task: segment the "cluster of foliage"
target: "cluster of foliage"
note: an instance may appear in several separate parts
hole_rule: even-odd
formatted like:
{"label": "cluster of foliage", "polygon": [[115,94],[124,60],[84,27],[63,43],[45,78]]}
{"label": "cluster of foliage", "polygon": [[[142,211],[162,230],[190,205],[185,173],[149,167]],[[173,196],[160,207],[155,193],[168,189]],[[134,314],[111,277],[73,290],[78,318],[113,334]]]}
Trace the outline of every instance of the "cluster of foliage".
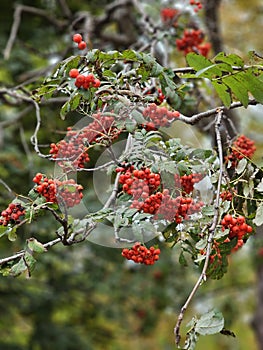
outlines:
{"label": "cluster of foliage", "polygon": [[[207,59],[211,44],[204,44],[203,31],[193,28],[182,28],[179,22],[184,13],[176,9],[163,9],[161,13],[165,31],[169,28],[171,40],[176,36],[176,47],[185,53],[188,66],[181,70],[164,67],[150,54],[131,50],[105,52],[98,49],[87,50],[87,45],[80,33],[74,34],[73,41],[83,53],[71,56],[59,63],[51,76],[47,77],[41,86],[31,91],[34,106],[41,106],[45,100],[66,95],[67,99],[60,111],[61,120],[72,118],[72,126],[65,131],[67,137],[55,143],[51,140],[48,155],[41,152],[38,138],[39,124],[32,139],[35,151],[40,156],[54,162],[56,170],[53,178],[41,173],[36,173],[32,180],[34,184],[27,195],[18,195],[0,215],[0,237],[7,236],[13,242],[21,226],[30,225],[47,212],[51,213],[59,225],[51,242],[42,243],[33,237],[26,240],[25,250],[7,258],[0,259],[1,271],[4,275],[18,276],[25,272],[30,275],[36,263],[37,253],[43,253],[56,244],[72,245],[89,239],[91,233],[100,225],[110,226],[112,234],[111,241],[116,243],[116,248],[122,248],[122,256],[136,263],[154,265],[159,259],[160,249],[156,246],[147,247],[147,242],[156,237],[164,239],[170,247],[180,246],[179,263],[185,265],[188,257],[200,271],[200,276],[180,314],[175,329],[176,345],[180,343],[180,327],[185,310],[201,283],[209,279],[220,279],[227,271],[229,255],[243,246],[259,225],[263,224],[263,189],[262,170],[251,160],[256,149],[254,142],[245,136],[236,134],[232,139],[224,126],[224,120],[229,120],[227,113],[230,109],[263,103],[262,74],[262,64],[246,65],[242,58],[235,54],[218,53],[213,59]],[[173,137],[172,128],[178,122],[192,125],[208,117],[212,117],[216,144],[215,150],[196,148],[183,144],[180,139]],[[85,184],[76,183],[77,174],[85,171],[95,172],[102,171],[111,179],[108,190],[111,194],[101,209],[91,213],[82,209],[85,198]],[[212,311],[198,319],[193,319],[183,349],[193,349],[199,334],[227,333],[221,313]],[[192,94],[207,85],[211,94],[217,94],[223,105],[214,108],[204,105],[202,111],[190,116],[184,114]],[[99,164],[91,165],[91,153],[98,152],[100,157],[105,151],[110,154],[110,161]],[[199,11],[202,7],[199,1],[190,1],[190,5]],[[74,123],[73,114],[80,116],[80,123]],[[173,34],[178,25],[180,30]],[[97,192],[104,191],[96,187]]]}

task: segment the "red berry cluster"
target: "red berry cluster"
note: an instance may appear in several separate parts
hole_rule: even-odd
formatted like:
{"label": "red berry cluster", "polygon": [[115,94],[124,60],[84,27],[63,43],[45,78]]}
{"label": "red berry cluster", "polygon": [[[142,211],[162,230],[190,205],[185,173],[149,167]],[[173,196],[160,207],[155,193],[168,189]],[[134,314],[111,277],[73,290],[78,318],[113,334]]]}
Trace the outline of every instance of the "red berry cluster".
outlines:
{"label": "red berry cluster", "polygon": [[252,157],[256,150],[255,144],[253,140],[251,140],[245,136],[244,135],[240,135],[233,143],[231,149],[231,153],[227,156],[225,158],[226,161],[231,161],[232,167],[236,167],[238,161],[245,157],[250,158]]}
{"label": "red berry cluster", "polygon": [[151,194],[158,189],[161,183],[160,175],[155,173],[151,172],[150,168],[145,167],[140,169],[135,169],[133,165],[127,168],[121,167],[117,168],[115,172],[122,172],[119,178],[119,183],[122,184],[122,190],[128,194],[133,196],[134,201],[140,198],[145,199]]}
{"label": "red berry cluster", "polygon": [[119,182],[122,186],[123,191],[132,196],[132,202],[131,207],[139,210],[140,211],[154,215],[154,219],[163,219],[171,221],[176,221],[177,224],[181,223],[183,219],[189,219],[189,216],[199,211],[203,204],[202,202],[195,202],[191,197],[187,197],[184,195],[180,195],[174,198],[171,196],[168,189],[164,189],[163,191],[158,190],[162,185],[160,175],[153,172],[148,168],[135,169],[133,165],[126,167],[119,167],[115,170],[122,173],[119,178]]}
{"label": "red berry cluster", "polygon": [[71,78],[75,78],[75,85],[77,88],[81,88],[81,87],[86,90],[92,88],[92,87],[97,88],[99,87],[101,83],[99,79],[95,78],[96,77],[92,74],[84,75],[79,73],[78,69],[74,68],[69,71],[69,77]]}
{"label": "red berry cluster", "polygon": [[195,6],[194,11],[197,12],[202,9],[203,6],[202,5],[200,1],[192,0],[190,0],[189,3],[190,5]]}
{"label": "red berry cluster", "polygon": [[175,21],[177,16],[178,16],[179,12],[177,9],[171,8],[163,8],[161,11],[161,15],[162,21],[166,24],[174,24],[173,22]]}
{"label": "red berry cluster", "polygon": [[170,221],[174,221],[178,224],[184,220],[188,220],[190,216],[195,213],[200,211],[200,209],[203,205],[203,202],[195,202],[192,197],[178,196],[174,198],[169,195],[169,190],[165,189],[163,191],[163,196],[161,204],[155,215],[154,219],[164,219]]}
{"label": "red berry cluster", "polygon": [[239,216],[236,218],[229,214],[226,214],[222,220],[221,219],[222,231],[226,229],[230,229],[229,230],[228,238],[224,241],[227,242],[236,237],[238,238],[238,239],[236,246],[232,250],[236,250],[241,247],[244,243],[243,239],[246,234],[248,234],[252,233],[252,227],[246,223],[244,216]]}
{"label": "red berry cluster", "polygon": [[146,213],[154,214],[154,219],[164,219],[170,221],[174,221],[178,224],[185,220],[189,219],[189,216],[199,211],[203,204],[202,202],[195,203],[193,199],[189,197],[179,196],[172,198],[169,193],[168,189],[164,189],[163,192],[158,192],[151,195],[143,201],[135,200],[134,199],[131,205],[131,208],[135,208]]}
{"label": "red berry cluster", "polygon": [[233,196],[232,192],[225,190],[224,192],[223,190],[220,194],[220,198],[223,200],[221,201],[232,201],[233,197]]}
{"label": "red berry cluster", "polygon": [[175,186],[181,188],[182,188],[184,194],[185,193],[189,194],[193,191],[194,187],[194,184],[197,183],[202,180],[203,176],[201,173],[192,173],[192,174],[180,176],[179,174],[175,174],[174,176],[175,182]]}
{"label": "red berry cluster", "polygon": [[177,111],[170,111],[165,107],[160,107],[158,106],[154,103],[152,103],[143,110],[143,117],[148,118],[152,121],[145,126],[151,127],[150,126],[154,128],[159,127],[168,127],[174,119],[178,118],[181,114]]}
{"label": "red berry cluster", "polygon": [[135,263],[139,263],[147,265],[152,265],[158,260],[159,260],[160,249],[158,247],[157,249],[152,246],[149,249],[140,243],[138,242],[134,244],[132,248],[128,249],[126,248],[122,250],[122,256],[129,260],[133,260]]}
{"label": "red berry cluster", "polygon": [[90,160],[87,153],[88,145],[92,143],[103,142],[112,143],[119,135],[121,131],[114,126],[114,117],[108,116],[104,116],[99,113],[93,115],[93,121],[88,126],[83,128],[79,131],[80,130],[73,130],[69,127],[65,140],[62,140],[56,144],[52,142],[51,147],[50,152],[49,152],[54,160],[58,159],[58,165],[64,168],[68,171],[73,170],[76,168],[84,168],[86,163]]}
{"label": "red berry cluster", "polygon": [[72,38],[73,42],[77,43],[78,45],[79,50],[84,50],[87,46],[86,42],[83,39],[82,35],[78,33],[77,33],[75,34],[74,34]]}
{"label": "red berry cluster", "polygon": [[49,153],[51,154],[53,159],[61,158],[61,160],[58,160],[58,165],[64,168],[69,171],[76,168],[84,168],[86,163],[90,161],[90,159],[86,151],[86,148],[81,139],[72,137],[68,141],[62,140],[57,144],[53,143],[52,142],[50,146],[51,148]]}
{"label": "red berry cluster", "polygon": [[6,226],[10,223],[12,224],[16,224],[20,223],[22,218],[25,214],[25,208],[20,204],[14,203],[10,203],[8,207],[9,208],[7,208],[1,212],[0,223],[0,225]]}
{"label": "red berry cluster", "polygon": [[78,205],[83,197],[83,192],[82,194],[83,186],[79,185],[72,179],[61,181],[57,180],[49,179],[42,174],[38,172],[32,180],[38,185],[34,188],[36,192],[45,197],[47,202],[56,203],[61,200],[66,206],[71,207]]}
{"label": "red berry cluster", "polygon": [[191,29],[189,30],[185,30],[184,33],[183,37],[180,39],[176,39],[176,43],[178,51],[184,51],[185,56],[186,55],[190,52],[195,52],[200,54],[206,57],[211,47],[210,43],[203,43],[204,38],[204,34],[201,29],[194,30],[196,29]]}

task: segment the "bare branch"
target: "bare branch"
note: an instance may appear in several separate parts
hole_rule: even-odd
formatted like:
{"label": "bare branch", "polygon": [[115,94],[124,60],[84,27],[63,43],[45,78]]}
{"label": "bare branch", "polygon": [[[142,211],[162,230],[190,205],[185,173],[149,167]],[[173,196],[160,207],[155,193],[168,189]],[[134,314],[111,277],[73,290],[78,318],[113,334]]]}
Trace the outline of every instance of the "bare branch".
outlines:
{"label": "bare branch", "polygon": [[[233,102],[228,108],[224,106],[219,106],[204,112],[198,113],[190,117],[185,116],[181,114],[178,120],[180,120],[188,124],[194,125],[195,124],[199,121],[204,118],[207,118],[214,115],[220,110],[225,113],[230,109],[234,109],[239,107],[243,107],[243,104],[240,102]],[[260,102],[257,102],[255,99],[251,99],[248,104],[251,105],[256,105]]]}
{"label": "bare branch", "polygon": [[49,13],[47,11],[37,8],[20,4],[16,6],[14,13],[14,18],[9,38],[6,46],[4,50],[3,55],[5,60],[9,59],[11,51],[17,36],[19,27],[20,25],[22,13],[25,12],[42,17],[49,22],[49,23],[58,28],[61,29],[65,26],[65,22],[63,21],[58,20]]}

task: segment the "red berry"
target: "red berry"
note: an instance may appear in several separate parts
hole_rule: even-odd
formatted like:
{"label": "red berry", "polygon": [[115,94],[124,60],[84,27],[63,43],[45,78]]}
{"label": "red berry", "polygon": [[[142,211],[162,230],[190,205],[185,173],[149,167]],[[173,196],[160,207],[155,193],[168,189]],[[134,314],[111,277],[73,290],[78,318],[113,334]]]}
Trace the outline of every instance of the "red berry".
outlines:
{"label": "red berry", "polygon": [[95,79],[93,83],[93,87],[98,88],[101,84],[100,80],[99,79]]}
{"label": "red berry", "polygon": [[84,50],[87,46],[86,42],[84,41],[82,41],[78,43],[78,46],[79,50]]}
{"label": "red berry", "polygon": [[82,35],[77,33],[78,34],[74,34],[73,37],[73,41],[76,43],[80,43],[82,40]]}
{"label": "red berry", "polygon": [[69,72],[69,76],[72,78],[76,78],[79,74],[79,73],[78,69],[73,68],[73,70],[72,68]]}
{"label": "red berry", "polygon": [[232,223],[233,218],[232,217],[230,214],[226,214],[224,217],[224,221],[228,224]]}

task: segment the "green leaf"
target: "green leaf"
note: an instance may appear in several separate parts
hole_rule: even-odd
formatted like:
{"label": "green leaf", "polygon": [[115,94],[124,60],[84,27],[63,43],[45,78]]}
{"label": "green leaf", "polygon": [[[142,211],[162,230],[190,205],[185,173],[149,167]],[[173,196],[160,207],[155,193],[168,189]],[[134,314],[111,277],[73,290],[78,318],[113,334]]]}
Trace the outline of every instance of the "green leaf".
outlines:
{"label": "green leaf", "polygon": [[17,228],[15,227],[8,229],[7,233],[8,235],[8,239],[13,242],[14,241],[16,240],[17,236],[16,232]]}
{"label": "green leaf", "polygon": [[259,78],[256,77],[252,69],[248,69],[244,72],[245,71],[237,73],[235,76],[238,81],[243,84],[243,85],[247,90],[251,92],[251,93],[258,102],[263,103],[263,85]]}
{"label": "green leaf", "polygon": [[222,71],[220,70],[216,64],[213,64],[200,70],[196,72],[196,77],[204,77],[211,78],[215,76],[220,76],[222,75]]}
{"label": "green leaf", "polygon": [[187,266],[188,265],[186,259],[184,255],[184,253],[182,250],[179,256],[179,263],[183,266]]}
{"label": "green leaf", "polygon": [[134,110],[133,110],[131,114],[131,117],[139,124],[144,124],[146,121],[143,116],[142,113],[138,112],[140,111]]}
{"label": "green leaf", "polygon": [[242,158],[238,163],[237,168],[236,166],[236,170],[237,174],[241,174],[245,169],[247,165],[247,160],[246,158]]}
{"label": "green leaf", "polygon": [[194,70],[198,71],[203,69],[204,68],[209,67],[214,64],[208,59],[201,55],[194,53],[190,53],[186,55],[186,60],[189,66],[193,68]]}
{"label": "green leaf", "polygon": [[79,105],[81,97],[81,95],[76,93],[77,94],[74,94],[72,98],[71,98],[69,102],[70,102],[70,110],[76,110]]}
{"label": "green leaf", "polygon": [[189,168],[184,162],[182,164],[181,162],[177,164],[177,168],[179,172],[180,176],[181,176],[189,172],[190,169]]}
{"label": "green leaf", "polygon": [[260,203],[257,208],[256,213],[256,215],[253,221],[253,223],[257,226],[261,226],[263,223],[263,203]]}
{"label": "green leaf", "polygon": [[66,115],[69,113],[70,109],[70,100],[68,100],[61,108],[60,112],[60,116],[62,120],[65,120]]}
{"label": "green leaf", "polygon": [[133,119],[127,119],[125,122],[125,127],[127,131],[127,132],[132,133],[136,128],[137,124],[135,120]]}
{"label": "green leaf", "polygon": [[196,249],[201,250],[205,249],[207,245],[207,239],[201,239],[196,243],[195,247]]}
{"label": "green leaf", "polygon": [[246,90],[235,77],[235,75],[231,75],[223,78],[223,82],[228,86],[235,95],[238,100],[246,107],[248,106],[249,99],[248,97],[248,93],[247,88]]}
{"label": "green leaf", "polygon": [[189,158],[193,157],[194,158],[200,159],[202,160],[210,157],[213,153],[213,151],[212,150],[200,149],[199,150],[198,148],[194,150],[190,153]]}
{"label": "green leaf", "polygon": [[116,73],[111,70],[104,70],[103,72],[103,76],[110,78],[116,78]]}
{"label": "green leaf", "polygon": [[19,261],[11,267],[10,271],[10,275],[16,277],[22,274],[23,272],[28,271],[29,276],[33,270],[35,266],[36,260],[34,259],[32,255],[26,252],[23,257],[21,257]]}
{"label": "green leaf", "polygon": [[219,333],[223,328],[224,326],[224,319],[222,313],[214,310],[213,310],[209,312],[205,314],[204,314],[197,320],[195,328],[196,332],[201,335],[207,335]]}
{"label": "green leaf", "polygon": [[228,64],[232,66],[244,67],[244,63],[243,60],[239,56],[235,54],[231,54],[227,55],[223,52],[219,52],[214,58],[214,62],[219,63],[223,62]]}
{"label": "green leaf", "polygon": [[33,252],[39,253],[43,253],[43,252],[47,251],[43,244],[38,241],[34,238],[29,238],[27,241],[27,245],[29,249]]}
{"label": "green leaf", "polygon": [[128,60],[137,61],[140,56],[133,50],[124,50],[122,53],[123,58],[126,60]]}
{"label": "green leaf", "polygon": [[213,205],[209,205],[202,207],[202,209],[201,210],[203,215],[206,216],[214,216],[215,214],[215,210]]}
{"label": "green leaf", "polygon": [[217,81],[213,80],[211,82],[220,98],[225,106],[228,107],[230,106],[232,101],[231,97],[231,93],[229,87],[221,81],[219,80]]}
{"label": "green leaf", "polygon": [[24,258],[20,258],[20,259],[17,263],[13,265],[10,271],[10,275],[14,276],[14,277],[18,276],[23,273],[23,272],[27,270],[27,268]]}

